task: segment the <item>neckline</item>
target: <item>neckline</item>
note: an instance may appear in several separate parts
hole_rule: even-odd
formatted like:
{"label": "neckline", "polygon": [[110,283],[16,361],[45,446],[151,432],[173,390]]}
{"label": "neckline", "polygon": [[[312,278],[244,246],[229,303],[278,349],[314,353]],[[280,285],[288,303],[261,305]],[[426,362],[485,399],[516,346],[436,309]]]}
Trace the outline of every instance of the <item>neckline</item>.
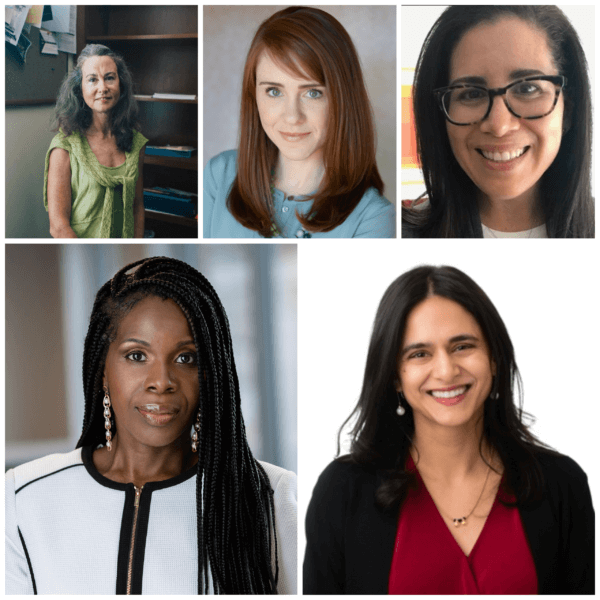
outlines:
{"label": "neckline", "polygon": [[[99,484],[112,489],[123,491],[134,487],[134,483],[123,483],[114,481],[104,476],[98,471],[93,462],[93,453],[94,447],[90,445],[82,448],[82,461],[87,471]],[[144,490],[158,490],[178,485],[191,478],[197,474],[197,466],[195,465],[172,478],[159,481],[151,481],[144,484]]]}
{"label": "neckline", "polygon": [[88,141],[87,137],[84,132],[82,135],[84,141],[98,165],[104,169],[118,169],[126,165],[129,157],[129,153],[124,150],[125,156],[125,161],[120,165],[113,167],[106,166],[99,162],[98,158],[95,154]]}
{"label": "neckline", "polygon": [[434,511],[438,515],[438,520],[446,531],[462,556],[469,560],[475,551],[486,529],[487,524],[490,517],[496,508],[500,495],[500,491],[504,482],[505,475],[503,474],[494,498],[492,506],[486,518],[482,528],[469,554],[465,554],[463,550],[458,543],[452,534],[450,527],[441,513],[422,478],[418,469],[414,463],[412,457],[409,452],[409,457],[407,461],[407,469],[415,473],[417,477],[420,488],[424,491],[428,498]]}
{"label": "neckline", "polygon": [[491,233],[493,237],[500,238],[520,238],[537,237],[536,234],[544,232],[546,229],[546,224],[544,223],[540,225],[533,228],[521,231],[513,232],[506,232],[498,230],[493,229],[487,226],[482,222],[482,230],[486,230]]}

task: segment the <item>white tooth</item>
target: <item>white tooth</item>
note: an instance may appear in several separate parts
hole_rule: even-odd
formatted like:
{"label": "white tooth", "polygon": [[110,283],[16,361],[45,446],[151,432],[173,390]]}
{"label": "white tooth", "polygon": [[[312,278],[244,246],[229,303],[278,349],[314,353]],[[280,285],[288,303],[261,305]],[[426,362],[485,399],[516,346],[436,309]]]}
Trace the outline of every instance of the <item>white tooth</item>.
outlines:
{"label": "white tooth", "polygon": [[502,155],[500,153],[496,152],[495,154],[494,152],[493,159],[495,161],[501,161],[502,159]]}
{"label": "white tooth", "polygon": [[452,398],[462,394],[466,391],[466,386],[462,386],[464,387],[456,388],[453,390],[443,392],[441,391],[433,391],[431,392],[434,397],[441,398]]}
{"label": "white tooth", "polygon": [[510,160],[511,156],[509,152],[503,152],[502,155],[502,161],[506,161]]}

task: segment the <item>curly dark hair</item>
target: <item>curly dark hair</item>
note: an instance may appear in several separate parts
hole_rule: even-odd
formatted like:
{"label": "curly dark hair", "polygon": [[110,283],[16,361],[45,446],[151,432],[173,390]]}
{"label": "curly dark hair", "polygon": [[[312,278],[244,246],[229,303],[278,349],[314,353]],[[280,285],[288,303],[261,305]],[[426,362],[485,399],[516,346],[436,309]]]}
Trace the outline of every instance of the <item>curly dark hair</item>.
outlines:
{"label": "curly dark hair", "polygon": [[338,440],[338,456],[342,429],[352,418],[357,417],[351,433],[351,453],[336,460],[372,466],[381,472],[383,480],[377,491],[377,503],[385,509],[396,509],[404,499],[409,488],[416,484],[416,475],[405,467],[414,435],[415,426],[412,408],[404,400],[405,414],[400,420],[396,415],[399,399],[396,391],[399,357],[407,320],[412,310],[428,297],[439,296],[456,302],[472,315],[480,326],[497,369],[491,392],[484,405],[483,436],[480,441],[480,454],[487,464],[482,452],[484,440],[497,452],[505,467],[506,489],[514,494],[519,505],[531,504],[539,500],[543,487],[543,475],[538,462],[541,453],[558,454],[552,449],[538,440],[523,421],[522,386],[512,343],[505,325],[488,296],[468,275],[453,267],[420,266],[401,275],[387,288],[377,311],[368,352],[361,395],[352,413],[342,426]]}
{"label": "curly dark hair", "polygon": [[97,292],[84,347],[83,373],[85,404],[83,431],[76,447],[104,445],[105,439],[102,400],[102,376],[108,348],[123,317],[143,298],[153,296],[172,300],[180,307],[188,322],[197,351],[200,388],[198,409],[202,417],[199,434],[196,491],[198,550],[198,594],[209,593],[209,573],[215,594],[277,594],[278,568],[273,493],[268,476],[248,446],[241,409],[241,401],[228,321],[223,307],[215,291],[203,275],[186,263],[166,257],[155,257],[135,262],[123,268]]}
{"label": "curly dark hair", "polygon": [[138,107],[134,95],[134,86],[131,74],[123,58],[106,46],[98,44],[87,44],[79,56],[75,68],[65,76],[60,88],[55,109],[55,130],[61,129],[67,137],[75,131],[83,135],[92,123],[92,111],[84,101],[82,93],[82,65],[88,58],[96,56],[107,56],[113,59],[116,65],[120,84],[120,97],[118,102],[111,112],[111,129],[119,149],[127,152],[131,151],[133,141],[134,129],[139,129],[138,118]]}

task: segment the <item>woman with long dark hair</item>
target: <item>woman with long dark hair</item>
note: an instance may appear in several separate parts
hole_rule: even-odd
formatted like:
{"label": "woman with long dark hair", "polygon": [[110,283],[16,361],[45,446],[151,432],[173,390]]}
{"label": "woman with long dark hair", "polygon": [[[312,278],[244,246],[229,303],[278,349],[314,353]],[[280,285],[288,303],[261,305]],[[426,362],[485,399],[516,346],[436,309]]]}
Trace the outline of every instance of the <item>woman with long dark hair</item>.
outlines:
{"label": "woman with long dark hair", "polygon": [[356,49],[345,29],[334,17],[318,8],[294,7],[277,12],[259,26],[249,50],[243,75],[239,150],[221,153],[208,163],[204,172],[204,238],[273,237],[395,237],[395,208],[382,195],[384,186],[377,168],[375,154],[375,135],[370,105]]}
{"label": "woman with long dark hair", "polygon": [[83,430],[75,452],[49,456],[8,471],[6,478],[6,593],[113,594],[259,594],[296,593],[296,479],[293,473],[255,459],[248,445],[240,405],[240,394],[227,317],[215,290],[199,272],[181,261],[157,256],[123,267],[96,295],[84,348],[83,372],[85,403]]}
{"label": "woman with long dark hair", "polygon": [[51,236],[58,238],[127,238],[144,237],[143,171],[144,147],[148,140],[137,129],[138,110],[134,94],[132,77],[122,57],[103,45],[88,44],[81,53],[73,70],[65,77],[59,92],[56,107],[56,125],[59,132],[52,140],[45,162],[44,205],[49,214]]}
{"label": "woman with long dark hair", "polygon": [[306,516],[306,553],[304,563],[304,593],[369,594],[457,594],[594,593],[594,512],[585,472],[572,460],[538,441],[522,420],[521,384],[513,347],[505,325],[491,301],[474,281],[456,268],[422,266],[407,272],[394,281],[384,294],[375,319],[359,402],[347,422],[355,416],[349,455],[338,457],[319,477]]}
{"label": "woman with long dark hair", "polygon": [[427,202],[403,202],[403,237],[594,237],[594,203],[591,193],[592,106],[586,59],[576,31],[562,11],[554,6],[487,6],[451,6],[444,11],[430,31],[421,50],[416,69],[413,92],[413,102],[418,151],[426,187]]}

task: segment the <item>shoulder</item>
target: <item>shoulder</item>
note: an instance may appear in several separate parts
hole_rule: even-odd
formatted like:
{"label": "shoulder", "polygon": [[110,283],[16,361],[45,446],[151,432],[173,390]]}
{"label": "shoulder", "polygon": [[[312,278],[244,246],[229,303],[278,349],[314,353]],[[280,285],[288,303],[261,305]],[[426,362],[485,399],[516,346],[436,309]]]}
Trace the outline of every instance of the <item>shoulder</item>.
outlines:
{"label": "shoulder", "polygon": [[375,213],[384,212],[395,212],[395,206],[390,201],[380,194],[375,188],[371,187],[364,194],[358,206],[369,212]]}
{"label": "shoulder", "polygon": [[7,481],[14,482],[14,490],[15,494],[26,487],[39,481],[48,480],[49,483],[51,477],[72,467],[84,466],[81,453],[81,449],[77,449],[69,453],[63,454],[54,454],[26,463],[8,471],[5,476]]}
{"label": "shoulder", "polygon": [[274,465],[262,461],[258,461],[265,471],[276,496],[281,495],[296,500],[297,482],[297,477],[295,473]]}
{"label": "shoulder", "polygon": [[210,159],[205,168],[205,172],[209,171],[214,177],[222,177],[233,172],[234,176],[237,169],[237,150],[229,150],[221,153]]}
{"label": "shoulder", "polygon": [[556,453],[542,452],[538,453],[536,457],[544,474],[545,477],[550,485],[557,485],[561,487],[580,486],[587,486],[587,476],[578,463],[568,456]]}
{"label": "shoulder", "polygon": [[349,461],[347,457],[342,457],[331,462],[320,475],[315,488],[314,495],[318,495],[337,496],[341,494],[345,496],[351,496],[358,490],[363,490],[367,487],[375,487],[376,475],[375,470],[367,466],[357,464]]}
{"label": "shoulder", "polygon": [[132,149],[139,151],[149,140],[137,130],[133,130],[133,138]]}
{"label": "shoulder", "polygon": [[75,132],[71,133],[69,136],[65,136],[65,135],[61,129],[54,137],[51,141],[49,151],[53,150],[55,148],[61,148],[69,152],[70,152],[71,148],[71,143],[73,140],[74,136],[78,136],[79,134]]}

